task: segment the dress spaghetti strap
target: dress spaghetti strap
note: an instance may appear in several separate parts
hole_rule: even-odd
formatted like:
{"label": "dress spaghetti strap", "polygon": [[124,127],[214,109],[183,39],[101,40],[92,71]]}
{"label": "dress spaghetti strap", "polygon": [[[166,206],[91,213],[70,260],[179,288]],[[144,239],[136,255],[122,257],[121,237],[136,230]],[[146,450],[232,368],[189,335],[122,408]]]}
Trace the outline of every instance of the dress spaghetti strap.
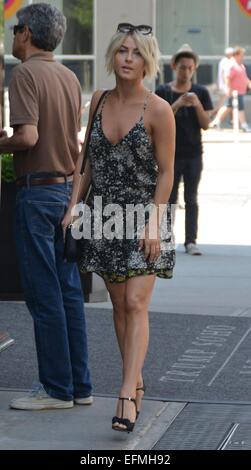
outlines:
{"label": "dress spaghetti strap", "polygon": [[140,118],[140,121],[142,121],[144,117],[145,112],[149,102],[149,99],[152,93],[152,91],[148,91],[147,95],[146,96],[144,101],[142,114]]}

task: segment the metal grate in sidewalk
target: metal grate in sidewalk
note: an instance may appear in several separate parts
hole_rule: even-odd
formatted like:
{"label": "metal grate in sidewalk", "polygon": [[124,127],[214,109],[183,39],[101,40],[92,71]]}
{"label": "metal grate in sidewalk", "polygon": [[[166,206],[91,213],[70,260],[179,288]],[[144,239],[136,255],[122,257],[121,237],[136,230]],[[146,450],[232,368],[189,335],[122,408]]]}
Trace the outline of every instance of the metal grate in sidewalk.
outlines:
{"label": "metal grate in sidewalk", "polygon": [[226,439],[221,448],[221,450],[250,450],[251,448],[251,419],[250,422],[241,424],[242,423],[237,423],[233,424],[232,432],[229,434],[228,439]]}
{"label": "metal grate in sidewalk", "polygon": [[188,404],[171,425],[159,441],[155,445],[153,450],[210,450],[223,449],[221,450],[240,449],[251,450],[251,405],[195,404]]}

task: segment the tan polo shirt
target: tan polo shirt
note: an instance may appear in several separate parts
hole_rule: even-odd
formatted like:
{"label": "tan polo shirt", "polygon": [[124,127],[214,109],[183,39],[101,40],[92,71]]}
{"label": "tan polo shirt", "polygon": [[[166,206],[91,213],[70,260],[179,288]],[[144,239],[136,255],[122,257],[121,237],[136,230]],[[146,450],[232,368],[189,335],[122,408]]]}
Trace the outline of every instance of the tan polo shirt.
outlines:
{"label": "tan polo shirt", "polygon": [[9,88],[10,108],[10,125],[15,128],[15,126],[29,124],[37,126],[39,137],[38,141],[34,147],[26,151],[14,152],[14,164],[17,177],[34,172],[60,172],[64,174],[71,174],[74,170],[77,158],[79,154],[77,133],[80,129],[81,115],[81,89],[76,76],[67,68],[54,60],[52,53],[41,51],[14,68]]}

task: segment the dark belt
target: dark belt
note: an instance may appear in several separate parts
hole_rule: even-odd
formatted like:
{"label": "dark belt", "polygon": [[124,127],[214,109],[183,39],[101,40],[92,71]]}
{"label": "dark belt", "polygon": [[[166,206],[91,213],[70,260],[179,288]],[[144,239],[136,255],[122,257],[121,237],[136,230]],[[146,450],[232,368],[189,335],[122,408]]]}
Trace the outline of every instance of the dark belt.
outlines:
{"label": "dark belt", "polygon": [[71,176],[58,176],[45,178],[35,177],[31,177],[29,178],[28,176],[19,178],[20,179],[16,180],[16,185],[19,186],[24,186],[43,185],[60,184],[58,183],[72,182],[73,180],[73,175],[69,175]]}

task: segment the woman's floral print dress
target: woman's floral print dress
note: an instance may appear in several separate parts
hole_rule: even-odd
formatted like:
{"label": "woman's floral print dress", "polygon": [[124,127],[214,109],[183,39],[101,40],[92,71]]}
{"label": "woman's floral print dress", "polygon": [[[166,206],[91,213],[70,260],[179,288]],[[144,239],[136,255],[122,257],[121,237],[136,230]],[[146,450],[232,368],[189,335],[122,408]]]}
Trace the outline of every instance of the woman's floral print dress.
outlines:
{"label": "woman's floral print dress", "polygon": [[[92,190],[87,203],[92,212],[93,228],[92,238],[84,240],[82,253],[79,267],[82,272],[95,272],[109,282],[124,282],[133,276],[154,274],[162,278],[171,278],[175,260],[175,253],[171,237],[171,212],[168,204],[164,226],[164,232],[161,236],[161,253],[157,260],[152,263],[144,258],[144,250],[139,250],[139,235],[143,230],[145,223],[136,225],[136,218],[129,215],[136,205],[142,205],[136,207],[145,207],[153,201],[158,172],[158,168],[154,154],[154,149],[144,125],[144,113],[147,106],[147,98],[145,101],[142,115],[139,120],[117,144],[111,144],[104,134],[102,127],[102,112],[108,93],[105,97],[100,110],[94,120],[89,147],[89,158],[92,175]],[[100,220],[102,228],[95,226]],[[102,207],[102,213],[96,207]],[[107,230],[108,235],[104,236]],[[148,217],[146,213],[146,222]]]}

